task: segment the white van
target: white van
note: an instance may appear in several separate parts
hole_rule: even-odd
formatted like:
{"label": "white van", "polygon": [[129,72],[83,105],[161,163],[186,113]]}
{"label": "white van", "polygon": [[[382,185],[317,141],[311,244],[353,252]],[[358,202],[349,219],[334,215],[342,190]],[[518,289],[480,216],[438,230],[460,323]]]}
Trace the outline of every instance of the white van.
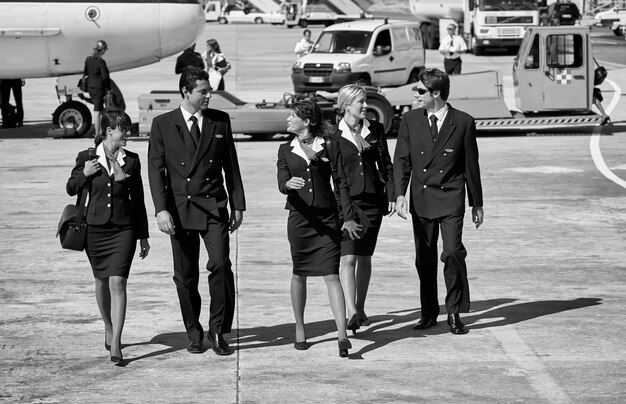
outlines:
{"label": "white van", "polygon": [[333,25],[325,28],[318,38],[311,53],[298,60],[292,67],[292,80],[295,92],[330,91],[338,91],[342,86],[360,81],[364,84],[382,87],[397,86],[418,81],[418,75],[425,65],[425,52],[419,22],[379,19],[364,19]]}

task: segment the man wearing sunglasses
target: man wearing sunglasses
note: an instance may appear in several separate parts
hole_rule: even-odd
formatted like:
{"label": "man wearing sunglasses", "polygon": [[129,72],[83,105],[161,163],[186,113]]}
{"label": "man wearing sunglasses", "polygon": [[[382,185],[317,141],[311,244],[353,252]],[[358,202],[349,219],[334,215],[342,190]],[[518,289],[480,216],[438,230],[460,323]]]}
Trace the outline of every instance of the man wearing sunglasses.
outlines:
{"label": "man wearing sunglasses", "polygon": [[[436,325],[439,312],[439,305],[437,293],[438,239],[441,230],[443,249],[441,258],[447,293],[445,299],[448,326],[453,334],[463,334],[467,332],[459,314],[469,312],[470,301],[465,258],[467,254],[462,242],[462,235],[466,190],[469,204],[472,208],[472,221],[477,229],[483,222],[483,203],[475,122],[471,116],[454,108],[446,102],[450,88],[450,82],[447,74],[436,68],[428,68],[421,71],[415,90],[418,108],[405,113],[401,121],[394,156],[394,182],[397,192],[396,209],[400,218],[407,219],[407,212],[411,213],[416,253],[416,265],[420,283],[421,317],[413,329],[423,330]],[[410,208],[405,196],[410,181]]]}

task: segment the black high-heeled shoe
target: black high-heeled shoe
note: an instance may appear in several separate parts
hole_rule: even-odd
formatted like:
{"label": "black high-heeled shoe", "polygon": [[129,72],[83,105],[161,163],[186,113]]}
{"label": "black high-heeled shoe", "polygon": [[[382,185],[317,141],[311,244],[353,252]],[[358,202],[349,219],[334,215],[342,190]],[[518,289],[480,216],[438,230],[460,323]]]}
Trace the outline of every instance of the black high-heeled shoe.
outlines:
{"label": "black high-heeled shoe", "polygon": [[105,349],[108,351],[112,350],[111,349],[111,345],[110,345],[105,342],[104,345]]}
{"label": "black high-heeled shoe", "polygon": [[351,342],[347,339],[342,339],[338,341],[339,355],[341,357],[348,357],[349,355],[348,349],[352,348]]}
{"label": "black high-heeled shoe", "polygon": [[356,334],[356,329],[357,331],[360,327],[358,317],[356,314],[354,314],[347,323],[346,328],[352,331],[353,334]]}
{"label": "black high-heeled shoe", "polygon": [[309,344],[305,341],[301,342],[297,342],[297,340],[294,344],[294,348],[297,350],[308,350],[309,346]]}
{"label": "black high-heeled shoe", "polygon": [[123,367],[126,365],[122,356],[117,356],[111,355],[110,360],[117,366]]}

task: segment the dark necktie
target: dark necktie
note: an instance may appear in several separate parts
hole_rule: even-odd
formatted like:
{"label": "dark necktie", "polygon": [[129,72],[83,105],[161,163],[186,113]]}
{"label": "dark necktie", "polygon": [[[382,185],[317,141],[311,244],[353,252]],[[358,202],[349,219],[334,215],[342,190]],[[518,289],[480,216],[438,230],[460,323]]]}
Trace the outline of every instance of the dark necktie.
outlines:
{"label": "dark necktie", "polygon": [[433,141],[435,141],[438,135],[438,131],[437,122],[438,119],[434,114],[429,117],[429,118],[431,122],[430,129],[431,134]]}
{"label": "dark necktie", "polygon": [[200,130],[197,121],[197,117],[195,116],[191,116],[190,119],[192,122],[190,133],[197,147],[198,143],[199,145],[200,135]]}

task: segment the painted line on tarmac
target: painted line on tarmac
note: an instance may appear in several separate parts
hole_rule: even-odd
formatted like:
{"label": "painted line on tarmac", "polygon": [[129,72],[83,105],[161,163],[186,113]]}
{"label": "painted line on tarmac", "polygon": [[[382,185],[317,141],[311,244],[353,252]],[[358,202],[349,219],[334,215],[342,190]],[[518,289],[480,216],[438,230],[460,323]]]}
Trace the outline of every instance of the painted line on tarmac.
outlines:
{"label": "painted line on tarmac", "polygon": [[[598,170],[608,179],[620,186],[626,189],[626,180],[619,177],[609,169],[603,157],[600,149],[601,127],[598,126],[593,129],[593,133],[590,139],[590,150],[592,158]],[[613,87],[614,93],[611,101],[609,105],[606,109],[606,113],[610,115],[617,105],[621,94],[621,88],[614,82],[608,79],[606,81]]]}

